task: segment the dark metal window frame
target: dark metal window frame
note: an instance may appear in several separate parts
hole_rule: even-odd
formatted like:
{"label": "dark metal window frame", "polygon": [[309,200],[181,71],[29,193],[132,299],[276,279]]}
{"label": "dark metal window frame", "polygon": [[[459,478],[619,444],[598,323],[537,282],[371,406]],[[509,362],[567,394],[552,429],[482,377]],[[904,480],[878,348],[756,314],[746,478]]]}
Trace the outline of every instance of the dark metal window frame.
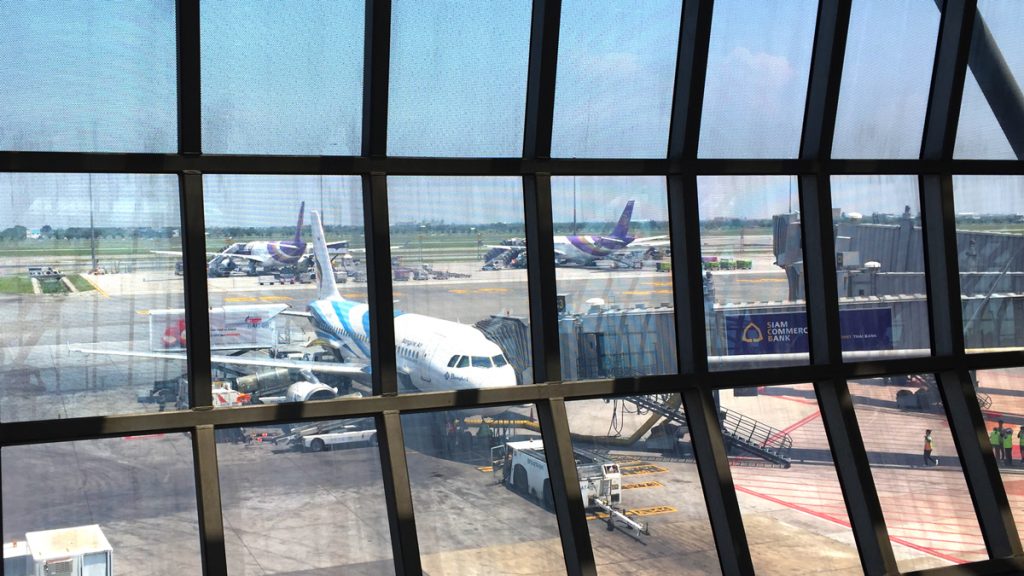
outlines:
{"label": "dark metal window frame", "polygon": [[[159,173],[179,175],[185,259],[185,292],[190,330],[188,371],[193,407],[188,411],[0,423],[0,447],[158,432],[187,431],[192,435],[204,574],[227,574],[213,429],[264,423],[367,416],[376,418],[396,573],[419,574],[419,553],[400,416],[405,413],[508,404],[537,403],[545,442],[549,443],[556,513],[569,575],[597,574],[578,491],[565,412],[565,401],[630,394],[681,393],[690,418],[694,453],[724,574],[753,574],[753,566],[711,395],[717,389],[813,382],[865,573],[898,573],[847,386],[848,379],[926,372],[937,374],[945,407],[991,560],[919,572],[923,574],[991,574],[1024,570],[1024,556],[994,458],[984,450],[984,424],[967,371],[1024,366],[1024,354],[1010,351],[967,355],[962,336],[952,198],[953,175],[1024,175],[1024,162],[952,159],[972,32],[976,27],[976,0],[936,0],[943,11],[920,159],[912,160],[834,160],[830,154],[852,0],[820,0],[799,159],[697,159],[697,149],[713,0],[686,0],[683,8],[668,151],[662,159],[551,159],[550,152],[561,0],[534,0],[522,158],[410,158],[386,156],[391,2],[366,0],[362,155],[350,158],[201,154],[199,0],[178,0],[176,8],[178,64],[178,153],[168,154],[121,154],[0,151],[0,172]],[[373,347],[374,397],[279,405],[212,409],[208,332],[207,303],[202,177],[203,173],[357,175],[362,176]],[[464,395],[453,391],[397,395],[387,212],[387,175],[522,175],[528,244],[530,312],[536,384]],[[673,279],[680,374],[580,382],[562,381],[554,315],[555,301],[550,188],[553,175],[658,175],[666,177],[673,247]],[[697,175],[796,175],[799,185],[807,267],[807,298],[812,351],[810,366],[709,373],[706,359],[696,197]],[[920,179],[933,353],[931,357],[842,362],[831,219],[830,176],[851,174],[916,174]]]}

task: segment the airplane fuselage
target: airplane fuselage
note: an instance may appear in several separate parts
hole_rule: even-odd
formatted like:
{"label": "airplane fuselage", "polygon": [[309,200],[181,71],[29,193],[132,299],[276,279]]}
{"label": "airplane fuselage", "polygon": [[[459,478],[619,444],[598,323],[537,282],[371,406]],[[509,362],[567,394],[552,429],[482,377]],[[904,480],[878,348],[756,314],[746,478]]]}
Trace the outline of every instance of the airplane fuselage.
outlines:
{"label": "airplane fuselage", "polygon": [[588,265],[601,258],[606,258],[616,251],[626,247],[634,239],[630,237],[620,238],[597,235],[573,235],[569,236],[555,236],[554,241],[555,257],[556,263],[572,263],[580,265]]}
{"label": "airplane fuselage", "polygon": [[[394,318],[397,368],[401,382],[421,391],[429,391],[516,386],[515,370],[506,360],[500,348],[474,327],[433,317],[396,311]],[[345,356],[358,361],[370,362],[369,313],[367,304],[348,300],[340,297],[315,300],[308,308],[313,325],[319,337],[328,341]]]}

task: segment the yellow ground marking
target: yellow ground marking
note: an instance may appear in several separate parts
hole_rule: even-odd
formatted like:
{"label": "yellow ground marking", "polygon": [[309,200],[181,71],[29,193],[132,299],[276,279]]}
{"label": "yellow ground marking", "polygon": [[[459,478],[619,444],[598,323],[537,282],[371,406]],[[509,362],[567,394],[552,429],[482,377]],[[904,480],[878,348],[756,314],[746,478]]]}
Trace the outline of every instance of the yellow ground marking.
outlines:
{"label": "yellow ground marking", "polygon": [[673,282],[669,281],[655,281],[650,283],[652,284],[650,285],[657,286],[667,286],[671,287]]}
{"label": "yellow ground marking", "polygon": [[630,489],[651,488],[664,487],[664,485],[659,482],[655,481],[646,481],[648,482],[643,482],[627,484],[622,485],[622,489]]}
{"label": "yellow ground marking", "polygon": [[507,293],[509,290],[509,288],[499,287],[490,287],[486,288],[479,288],[474,291],[480,293]]}
{"label": "yellow ground marking", "polygon": [[654,291],[646,290],[632,290],[630,291],[623,291],[622,294],[627,295],[649,295]]}
{"label": "yellow ground marking", "polygon": [[[675,512],[678,510],[670,506],[657,506],[648,508],[630,509],[626,510],[625,514],[629,516],[648,516]],[[608,514],[604,512],[599,512],[586,515],[587,520],[604,519],[608,519]]]}
{"label": "yellow ground marking", "polygon": [[451,289],[447,292],[454,294],[464,295],[469,293],[469,290],[465,289]]}
{"label": "yellow ground marking", "polygon": [[783,283],[789,281],[784,278],[768,278],[748,279],[740,278],[735,281],[738,283]]}
{"label": "yellow ground marking", "polygon": [[269,295],[267,296],[260,296],[259,300],[268,302],[291,301],[294,299],[290,296],[278,295]]}
{"label": "yellow ground marking", "polygon": [[[343,294],[342,296],[347,299],[351,299],[364,298],[366,294],[353,293]],[[397,293],[393,293],[397,296],[399,294]]]}
{"label": "yellow ground marking", "polygon": [[104,290],[95,282],[91,280],[84,275],[79,276],[95,288],[94,289],[105,298],[109,298],[109,294]]}
{"label": "yellow ground marking", "polygon": [[493,472],[493,466],[481,466],[477,467],[478,471],[487,473],[488,472]]}
{"label": "yellow ground marking", "polygon": [[623,476],[642,475],[653,474],[667,472],[667,469],[653,464],[642,463],[637,465],[620,466],[620,470]]}
{"label": "yellow ground marking", "polygon": [[255,297],[247,296],[242,296],[238,297],[228,297],[224,298],[224,302],[256,302],[259,300]]}
{"label": "yellow ground marking", "polygon": [[141,310],[136,310],[136,313],[140,315],[148,315],[150,314],[150,310],[148,309],[139,309]]}

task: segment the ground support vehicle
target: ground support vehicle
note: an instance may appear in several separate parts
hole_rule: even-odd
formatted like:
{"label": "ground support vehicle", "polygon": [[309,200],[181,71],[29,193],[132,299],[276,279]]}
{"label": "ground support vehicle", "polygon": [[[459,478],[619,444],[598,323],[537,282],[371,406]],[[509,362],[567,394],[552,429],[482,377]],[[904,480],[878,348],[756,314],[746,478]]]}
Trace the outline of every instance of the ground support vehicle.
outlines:
{"label": "ground support vehicle", "polygon": [[73,576],[112,576],[112,548],[98,525],[83,526],[26,533],[24,541],[15,541],[3,544],[3,575],[8,576],[46,576],[50,575]]}
{"label": "ground support vehicle", "polygon": [[300,448],[304,451],[320,452],[326,450],[349,445],[356,445],[375,446],[377,442],[377,434],[373,419],[367,418],[355,421],[323,423],[318,423],[300,428],[294,428],[285,436],[272,438],[272,442],[278,444],[283,441],[291,446]]}
{"label": "ground support vehicle", "polygon": [[[622,484],[622,475],[617,463],[596,453],[574,448],[574,453],[582,498],[586,509],[605,512],[609,531],[621,526],[636,537],[650,533],[647,524],[636,521],[621,508]],[[549,510],[555,508],[542,439],[509,442],[492,448],[492,469],[499,482],[516,492],[538,500]]]}

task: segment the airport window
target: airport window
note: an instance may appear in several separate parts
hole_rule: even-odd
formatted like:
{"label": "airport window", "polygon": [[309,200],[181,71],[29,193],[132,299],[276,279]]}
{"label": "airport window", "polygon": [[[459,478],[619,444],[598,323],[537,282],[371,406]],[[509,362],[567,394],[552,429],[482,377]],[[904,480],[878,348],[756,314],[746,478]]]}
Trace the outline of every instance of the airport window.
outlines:
{"label": "airport window", "polygon": [[[1021,334],[1018,320],[1024,116],[1020,3],[1015,1],[651,0],[626,11],[616,2],[295,0],[290,3],[190,0],[113,3],[90,1],[0,3],[0,392],[0,459],[6,576],[73,571],[119,574],[479,573],[614,574],[1019,573],[1024,570],[1017,485]],[[74,541],[72,556],[51,546]]]}
{"label": "airport window", "polygon": [[361,570],[365,573],[388,574],[394,571],[377,446],[379,437],[372,418],[289,423],[267,427],[224,428],[216,430],[221,439],[217,448],[229,574],[249,574],[257,570],[267,574],[290,574],[301,571],[326,572],[341,570]]}
{"label": "airport window", "polygon": [[4,3],[0,10],[0,71],[6,79],[0,91],[0,149],[25,151],[108,152],[171,152],[176,148],[175,13],[171,2],[150,2],[119,5],[98,1],[69,3]]}
{"label": "airport window", "polygon": [[556,157],[664,157],[667,149],[668,127],[679,25],[682,2],[678,0],[662,0],[635,5],[628,5],[606,0],[599,2],[577,0],[562,3],[562,10],[552,146],[552,155]]}
{"label": "airport window", "polygon": [[[753,563],[759,574],[862,574],[841,488],[834,471],[834,465],[813,384],[796,384],[787,386],[755,387],[719,391],[719,420],[728,453],[733,480],[749,541]],[[804,542],[799,555],[790,555],[790,542]],[[800,522],[786,521],[795,515],[801,518]]]}
{"label": "airport window", "polygon": [[665,566],[679,567],[683,574],[721,574],[696,465],[685,411],[678,394],[664,395],[642,395],[567,402],[567,414],[580,484],[584,491],[587,525],[591,538],[598,574],[619,574],[628,569],[637,575],[662,574]]}
{"label": "airport window", "polygon": [[202,0],[201,5],[202,92],[203,148],[208,153],[354,155],[360,151],[364,3],[355,1],[328,2],[309,0],[289,3],[287,11],[271,3],[235,1],[226,2]]}
{"label": "airport window", "polygon": [[796,178],[781,176],[750,176],[732,177],[713,176],[698,178],[698,201],[700,205],[701,263],[709,363],[711,370],[724,370],[808,363],[809,335],[804,294],[803,257]]}
{"label": "airport window", "polygon": [[953,440],[948,420],[942,410],[942,400],[935,374],[906,374],[881,378],[854,380],[849,382],[858,424],[871,467],[871,472],[885,518],[886,527],[900,571],[910,571],[982,560],[988,556],[964,477],[957,447]]}
{"label": "airport window", "polygon": [[4,243],[12,250],[4,259],[5,274],[2,280],[2,307],[9,320],[0,327],[5,359],[0,375],[5,383],[0,389],[0,417],[4,422],[160,411],[188,407],[188,397],[178,377],[184,372],[184,347],[179,344],[185,333],[182,277],[175,274],[175,262],[181,259],[181,230],[176,179],[172,175],[4,173],[0,175],[0,197]]}
{"label": "airport window", "polygon": [[1017,26],[1024,17],[1024,6],[1011,0],[979,0],[970,60],[965,82],[954,158],[1016,160],[1024,144],[1019,140],[1024,124],[1015,113],[1013,86],[1019,86],[1024,78],[1024,42]]}
{"label": "airport window", "polygon": [[[94,563],[107,569],[87,574],[111,574],[110,565],[116,566],[113,573],[201,574],[200,544],[190,436],[181,432],[2,448],[3,520],[5,574],[57,574],[69,557],[76,563]],[[21,542],[20,548],[5,543]]]}
{"label": "airport window", "polygon": [[715,3],[714,7],[701,128],[699,156],[707,158],[791,158],[797,156],[814,32],[817,1],[799,0],[781,3],[768,1],[729,0]]}
{"label": "airport window", "polygon": [[[940,11],[935,3],[912,0],[891,1],[857,0],[853,4],[837,117],[833,156],[840,158],[915,158],[919,155],[921,138],[940,17]],[[874,118],[869,123],[862,120],[869,115]]]}
{"label": "airport window", "polygon": [[1024,275],[1024,209],[1018,207],[1024,198],[1024,178],[1007,176],[963,176],[954,176],[958,257],[965,346],[968,352],[1018,348],[1024,343],[1024,309],[1018,299],[1019,290],[1016,285]]}

